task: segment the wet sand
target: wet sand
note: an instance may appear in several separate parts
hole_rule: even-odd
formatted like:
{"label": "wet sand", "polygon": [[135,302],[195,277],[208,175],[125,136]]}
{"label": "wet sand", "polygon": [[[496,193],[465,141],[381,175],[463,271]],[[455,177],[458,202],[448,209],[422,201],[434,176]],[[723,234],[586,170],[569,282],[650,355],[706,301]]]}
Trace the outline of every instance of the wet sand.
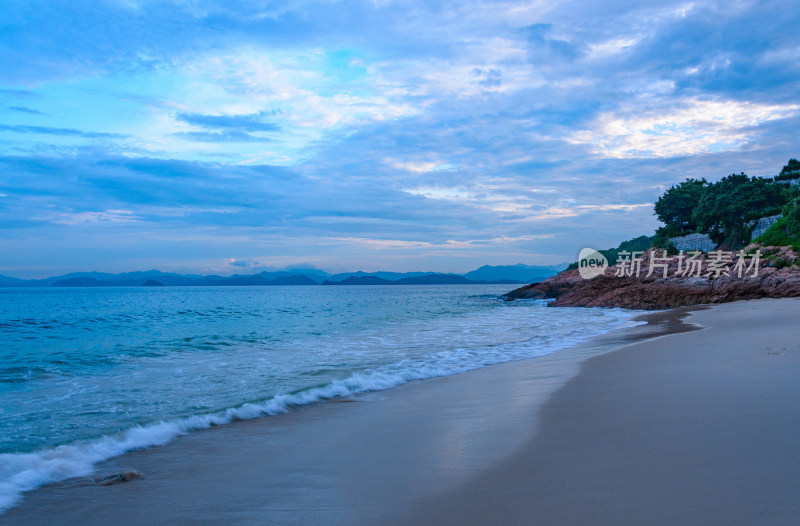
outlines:
{"label": "wet sand", "polygon": [[636,344],[584,362],[579,375],[556,393],[540,412],[540,432],[517,452],[460,487],[414,508],[396,524],[448,524],[737,525],[800,525],[800,299],[748,301],[716,306],[692,315],[690,321],[708,328]]}
{"label": "wet sand", "polygon": [[692,322],[713,328],[700,330],[679,321],[685,310],[649,315],[649,325],[614,332],[577,347],[539,358],[494,366],[455,376],[417,382],[391,390],[303,408],[290,414],[237,423],[187,435],[166,446],[132,453],[98,465],[98,476],[132,468],[145,473],[147,478],[113,486],[97,486],[79,478],[28,493],[21,504],[0,517],[2,524],[369,524],[392,523],[451,524],[690,524],[731,523],[787,524],[797,522],[800,481],[800,348],[800,300],[761,300],[719,306],[692,314]]}

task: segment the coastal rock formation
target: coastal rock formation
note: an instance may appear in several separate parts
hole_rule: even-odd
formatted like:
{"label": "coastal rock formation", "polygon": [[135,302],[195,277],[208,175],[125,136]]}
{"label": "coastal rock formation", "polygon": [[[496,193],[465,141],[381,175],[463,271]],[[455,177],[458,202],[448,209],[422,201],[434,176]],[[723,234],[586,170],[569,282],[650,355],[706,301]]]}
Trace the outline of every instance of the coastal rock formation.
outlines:
{"label": "coastal rock formation", "polygon": [[[791,297],[800,297],[800,256],[787,247],[759,247],[754,245],[746,248],[745,252],[760,248],[763,254],[760,260],[757,275],[754,267],[740,277],[735,269],[736,256],[727,268],[729,275],[722,274],[715,278],[705,265],[698,277],[695,272],[690,276],[679,273],[679,259],[673,258],[668,264],[665,278],[662,267],[657,267],[651,276],[647,276],[654,251],[647,251],[641,258],[639,276],[633,275],[618,276],[620,269],[619,265],[607,268],[603,274],[591,279],[583,279],[577,269],[565,271],[542,282],[522,287],[506,294],[507,299],[553,299],[550,306],[597,307],[618,307],[632,309],[653,310],[708,303],[721,303],[747,299]],[[657,257],[662,255],[659,250]]]}

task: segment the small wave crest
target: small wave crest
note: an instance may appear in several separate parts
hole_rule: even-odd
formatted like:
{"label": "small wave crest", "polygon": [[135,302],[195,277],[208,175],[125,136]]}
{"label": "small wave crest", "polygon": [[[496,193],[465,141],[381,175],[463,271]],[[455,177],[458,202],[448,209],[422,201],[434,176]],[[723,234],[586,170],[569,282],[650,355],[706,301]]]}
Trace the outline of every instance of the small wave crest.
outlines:
{"label": "small wave crest", "polygon": [[455,348],[399,361],[374,368],[352,373],[347,377],[295,392],[279,394],[263,401],[247,403],[216,412],[196,415],[134,427],[120,433],[28,453],[0,453],[0,513],[16,504],[26,492],[41,486],[71,478],[89,476],[97,463],[139,449],[166,444],[179,436],[193,431],[242,420],[285,413],[296,407],[361,393],[389,389],[412,381],[456,374],[494,364],[546,355],[571,346],[590,337],[610,331],[629,319],[631,314],[620,314],[612,324],[585,331],[579,336],[553,339],[544,344],[540,338],[523,345],[518,342],[482,348]]}

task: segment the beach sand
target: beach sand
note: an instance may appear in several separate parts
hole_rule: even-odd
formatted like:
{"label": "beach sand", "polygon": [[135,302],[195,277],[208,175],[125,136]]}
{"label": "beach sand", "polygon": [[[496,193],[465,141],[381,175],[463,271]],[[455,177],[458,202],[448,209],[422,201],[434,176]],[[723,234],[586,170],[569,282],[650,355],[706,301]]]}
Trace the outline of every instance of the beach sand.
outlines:
{"label": "beach sand", "polygon": [[454,376],[412,383],[395,389],[352,398],[352,403],[325,403],[302,408],[289,414],[236,423],[188,435],[162,447],[132,453],[98,465],[97,476],[133,468],[146,474],[146,479],[104,487],[77,478],[30,492],[19,505],[0,516],[2,524],[630,524],[800,524],[800,299],[743,301],[692,312],[689,325],[680,323],[685,309],[649,315],[649,325],[615,331],[574,348],[539,358],[494,366]]}
{"label": "beach sand", "polygon": [[779,299],[723,304],[693,314],[690,321],[708,328],[647,341],[584,362],[580,375],[557,392],[541,411],[539,433],[516,453],[457,489],[418,506],[398,523],[451,524],[735,525],[800,524],[800,299]]}

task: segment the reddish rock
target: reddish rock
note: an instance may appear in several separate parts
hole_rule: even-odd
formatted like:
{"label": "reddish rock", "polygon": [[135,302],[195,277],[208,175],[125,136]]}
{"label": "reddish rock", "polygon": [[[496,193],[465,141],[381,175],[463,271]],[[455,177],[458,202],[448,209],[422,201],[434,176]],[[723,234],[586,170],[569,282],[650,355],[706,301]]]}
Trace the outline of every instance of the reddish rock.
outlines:
{"label": "reddish rock", "polygon": [[[791,265],[800,262],[800,256],[787,247],[760,247],[763,254],[756,277],[753,270],[739,277],[733,269],[733,264],[727,266],[732,275],[715,277],[707,274],[707,258],[700,276],[686,277],[677,274],[678,262],[676,257],[670,262],[666,279],[662,274],[657,268],[652,276],[647,277],[652,251],[646,252],[642,258],[640,277],[632,276],[617,277],[618,266],[609,267],[604,274],[589,280],[583,279],[577,270],[565,271],[540,283],[525,286],[508,293],[506,297],[512,299],[530,298],[539,299],[553,299],[550,306],[601,307],[616,307],[647,310],[672,308],[697,304],[730,302],[740,300],[761,298],[800,297],[800,267]],[[776,268],[776,260],[787,267]]]}

